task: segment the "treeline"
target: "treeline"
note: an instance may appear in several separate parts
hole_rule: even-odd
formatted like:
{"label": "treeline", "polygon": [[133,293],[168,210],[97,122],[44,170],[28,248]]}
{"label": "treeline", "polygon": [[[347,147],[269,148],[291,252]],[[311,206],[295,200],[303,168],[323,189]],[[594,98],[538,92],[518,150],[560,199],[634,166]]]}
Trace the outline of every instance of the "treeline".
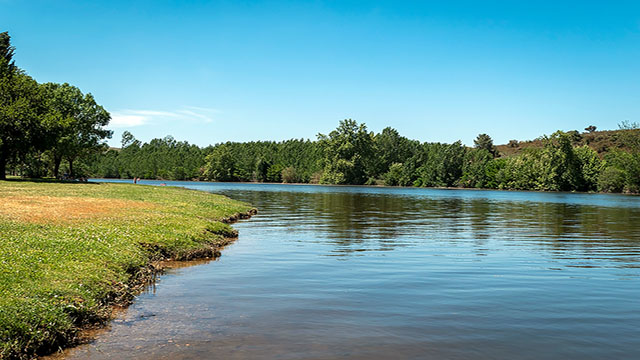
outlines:
{"label": "treeline", "polygon": [[306,140],[291,140],[280,142],[265,141],[241,143],[229,142],[201,148],[186,142],[179,142],[170,136],[160,139],[154,139],[147,143],[142,143],[129,132],[124,131],[121,149],[112,149],[87,159],[84,166],[92,176],[108,178],[129,178],[138,177],[148,179],[187,180],[240,181],[280,182],[313,182],[312,177],[321,170],[321,155],[317,143]]}
{"label": "treeline", "polygon": [[73,178],[81,176],[74,165],[94,153],[101,153],[105,148],[104,139],[111,137],[111,131],[104,129],[110,120],[110,115],[102,106],[98,105],[91,94],[84,94],[77,88],[66,83],[62,84],[51,83],[39,84],[16,65],[13,57],[15,49],[10,42],[10,35],[4,31],[0,36],[0,179],[5,179],[7,173],[29,177],[41,177],[46,176],[61,177],[61,168],[68,177]]}
{"label": "treeline", "polygon": [[129,132],[125,131],[122,137],[122,149],[109,149],[101,153],[97,153],[87,159],[82,165],[91,176],[106,178],[131,178],[138,177],[148,179],[166,179],[177,180],[200,179],[206,153],[211,150],[183,142],[179,142],[170,136],[160,139],[154,139],[148,143],[143,144]]}
{"label": "treeline", "polygon": [[229,142],[203,148],[166,137],[143,144],[125,131],[122,149],[111,149],[94,157],[87,165],[92,176],[105,177],[192,180],[375,185],[430,187],[453,187],[553,191],[592,191],[640,193],[640,131],[637,124],[624,123],[618,136],[623,137],[624,149],[614,149],[601,156],[587,145],[580,145],[580,137],[574,132],[558,132],[538,139],[541,146],[522,149],[518,154],[503,156],[494,145],[491,137],[485,134],[478,135],[472,148],[465,146],[459,141],[452,144],[436,143],[423,143],[403,137],[393,127],[376,134],[367,130],[366,125],[349,119],[341,121],[338,127],[329,134],[319,134],[317,141],[293,140],[278,142],[262,141],[241,143]]}

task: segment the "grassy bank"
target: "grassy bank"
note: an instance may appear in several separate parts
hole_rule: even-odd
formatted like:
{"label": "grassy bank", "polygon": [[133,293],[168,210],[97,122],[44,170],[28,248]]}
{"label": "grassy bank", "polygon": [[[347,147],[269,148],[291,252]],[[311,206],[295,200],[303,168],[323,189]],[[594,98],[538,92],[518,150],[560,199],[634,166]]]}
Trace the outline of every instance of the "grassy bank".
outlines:
{"label": "grassy bank", "polygon": [[107,320],[110,313],[110,305],[128,302],[153,271],[152,261],[163,258],[184,259],[214,256],[218,247],[236,234],[230,226],[221,222],[252,211],[249,205],[212,194],[178,188],[157,187],[125,184],[57,183],[15,181],[0,181],[0,358],[29,358],[35,354],[48,352],[73,342],[80,328]]}

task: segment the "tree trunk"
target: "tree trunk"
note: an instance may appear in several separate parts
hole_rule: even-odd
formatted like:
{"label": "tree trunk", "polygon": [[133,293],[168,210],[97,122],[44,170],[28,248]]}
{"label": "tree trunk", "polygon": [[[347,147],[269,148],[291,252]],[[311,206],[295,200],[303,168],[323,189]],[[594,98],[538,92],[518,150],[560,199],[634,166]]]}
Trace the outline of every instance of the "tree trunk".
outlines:
{"label": "tree trunk", "polygon": [[2,150],[0,150],[0,180],[5,180],[6,178],[6,165],[7,159]]}
{"label": "tree trunk", "polygon": [[69,165],[69,177],[72,179],[74,179],[73,164],[73,159],[68,159]]}
{"label": "tree trunk", "polygon": [[54,178],[58,179],[59,173],[60,164],[62,160],[62,158],[63,157],[54,155]]}

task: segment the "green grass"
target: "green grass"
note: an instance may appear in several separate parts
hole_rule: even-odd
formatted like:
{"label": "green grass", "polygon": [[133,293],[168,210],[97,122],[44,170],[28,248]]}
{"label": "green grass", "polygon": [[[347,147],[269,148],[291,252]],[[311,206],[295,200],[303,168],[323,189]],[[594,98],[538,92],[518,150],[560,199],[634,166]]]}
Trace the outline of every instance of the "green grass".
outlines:
{"label": "green grass", "polygon": [[60,183],[17,181],[0,181],[0,358],[29,358],[72,343],[79,329],[85,325],[103,322],[109,318],[110,305],[130,301],[136,290],[132,285],[140,285],[150,273],[150,262],[162,258],[186,259],[213,255],[216,247],[225,243],[224,237],[234,236],[235,232],[230,226],[219,221],[252,210],[249,205],[216,195],[178,188],[145,186],[128,184]]}

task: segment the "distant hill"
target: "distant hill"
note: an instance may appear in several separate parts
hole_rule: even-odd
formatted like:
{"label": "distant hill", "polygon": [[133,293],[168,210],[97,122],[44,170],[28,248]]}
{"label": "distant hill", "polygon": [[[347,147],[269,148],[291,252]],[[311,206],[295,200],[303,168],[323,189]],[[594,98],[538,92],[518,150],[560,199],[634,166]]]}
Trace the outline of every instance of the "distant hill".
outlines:
{"label": "distant hill", "polygon": [[[579,132],[575,130],[567,132],[572,135],[573,145],[578,146],[587,145],[598,153],[601,157],[610,151],[616,149],[625,150],[629,150],[628,146],[625,142],[624,138],[630,135],[635,136],[640,138],[640,132],[637,130],[610,130],[587,132]],[[507,144],[498,145],[496,146],[501,156],[510,156],[520,153],[523,149],[530,148],[539,148],[544,145],[540,137],[536,139],[523,141],[512,140]]]}

